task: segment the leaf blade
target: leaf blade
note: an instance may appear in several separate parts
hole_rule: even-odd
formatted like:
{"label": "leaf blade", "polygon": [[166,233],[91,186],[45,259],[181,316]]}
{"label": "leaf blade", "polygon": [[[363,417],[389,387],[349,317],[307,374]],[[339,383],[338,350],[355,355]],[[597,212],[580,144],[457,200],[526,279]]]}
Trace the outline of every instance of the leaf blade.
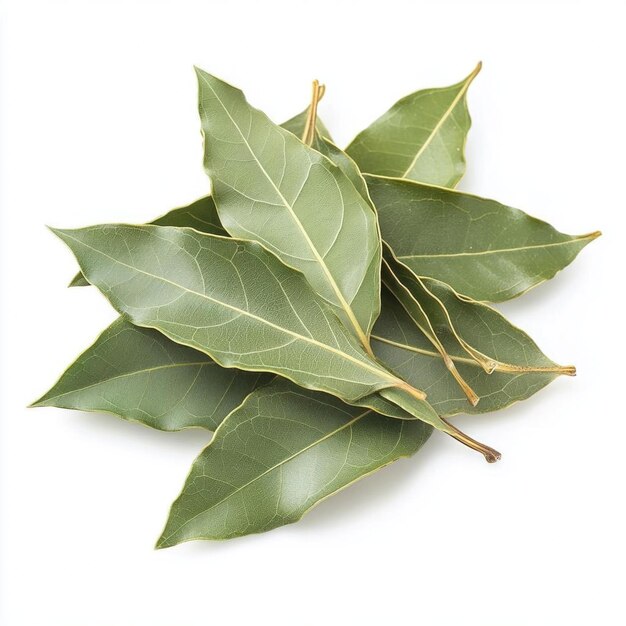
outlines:
{"label": "leaf blade", "polygon": [[383,310],[371,336],[375,354],[394,371],[414,385],[418,384],[427,392],[430,404],[442,417],[451,417],[462,413],[477,414],[500,410],[530,397],[562,374],[572,374],[567,368],[561,368],[546,356],[526,333],[512,324],[496,310],[485,304],[469,301],[457,295],[448,285],[423,277],[424,284],[445,304],[460,335],[498,362],[507,362],[518,367],[498,367],[490,374],[461,348],[443,318],[431,317],[437,334],[463,377],[480,398],[480,402],[474,406],[469,405],[465,396],[460,389],[450,378],[444,364],[430,342],[415,326],[405,310],[387,291],[383,290]]}
{"label": "leaf blade", "polygon": [[[304,386],[311,385],[308,375],[318,380],[321,390],[354,400],[372,393],[382,386],[396,384],[397,379],[369,359],[317,297],[300,274],[283,265],[270,253],[256,243],[202,234],[190,229],[150,226],[102,225],[70,231],[54,231],[75,253],[87,278],[101,290],[118,310],[140,326],[154,327],[175,341],[202,351],[224,366],[271,372],[285,376]],[[281,351],[292,340],[298,351],[307,348],[312,356],[307,361],[314,361],[313,354],[337,360],[351,377],[338,373],[335,383],[325,371],[302,373],[281,365]],[[240,321],[246,330],[263,329],[264,334],[258,337],[267,344],[262,353],[258,348],[247,353],[249,339],[238,335]],[[209,320],[223,328],[223,337],[210,332]],[[205,275],[214,277],[209,285],[205,279]],[[231,330],[230,324],[234,319],[236,331]],[[200,324],[204,315],[205,327]]]}
{"label": "leaf blade", "polygon": [[[305,145],[290,133],[273,124],[266,115],[250,106],[241,91],[198,69],[199,107],[205,141],[205,169],[212,180],[213,192],[222,223],[231,236],[257,240],[272,251],[286,264],[303,272],[316,291],[331,305],[368,351],[368,335],[379,311],[380,242],[375,221],[369,206],[339,168],[319,153]],[[356,238],[362,243],[357,249],[352,244]]]}
{"label": "leaf blade", "polygon": [[105,412],[164,431],[174,431],[195,427],[215,430],[224,418],[255,388],[269,382],[271,376],[220,367],[203,353],[173,342],[157,331],[135,326],[123,318],[118,318],[70,366],[55,385],[32,405],[37,407],[50,406],[86,411]]}
{"label": "leaf blade", "polygon": [[561,233],[548,224],[521,211],[494,201],[456,191],[404,180],[366,175],[366,179],[372,199],[377,207],[383,239],[390,245],[398,259],[419,275],[432,277],[448,284],[458,292],[478,301],[501,302],[518,296],[549,279],[569,264],[586,245],[598,236],[598,232],[576,237]]}
{"label": "leaf blade", "polygon": [[471,124],[466,102],[466,94],[469,86],[482,67],[480,62],[467,78],[449,87],[417,91],[401,99],[353,140],[346,151],[357,163],[362,171],[367,173],[399,177],[453,188],[463,176],[465,169],[464,148],[467,134]]}
{"label": "leaf blade", "polygon": [[174,503],[166,526],[157,544],[158,549],[195,539],[225,539],[268,530],[299,520],[312,506],[348,485],[391,462],[416,452],[430,435],[431,428],[422,423],[387,419],[372,412],[342,404],[331,396],[299,389],[285,381],[277,381],[251,394],[242,405],[229,416],[215,434],[214,439],[196,460],[180,496]]}

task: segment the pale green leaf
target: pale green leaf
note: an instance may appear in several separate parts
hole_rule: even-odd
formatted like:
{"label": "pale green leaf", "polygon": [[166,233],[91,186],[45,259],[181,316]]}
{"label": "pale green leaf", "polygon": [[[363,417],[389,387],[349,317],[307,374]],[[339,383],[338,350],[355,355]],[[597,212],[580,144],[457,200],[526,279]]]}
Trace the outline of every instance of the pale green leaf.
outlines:
{"label": "pale green leaf", "polygon": [[310,287],[302,275],[281,264],[278,259],[257,243],[202,234],[191,229],[151,226],[102,225],[69,231],[55,231],[74,252],[87,279],[101,290],[117,309],[137,325],[156,328],[175,341],[203,351],[224,366],[281,374],[304,386],[317,388],[353,401],[366,396],[385,386],[397,384],[397,379],[369,358]]}
{"label": "pale green leaf", "polygon": [[413,385],[419,385],[428,395],[428,400],[440,415],[447,417],[462,413],[482,413],[499,410],[529,397],[544,387],[561,374],[573,375],[575,371],[573,367],[561,367],[545,356],[532,339],[494,309],[485,304],[469,301],[455,293],[448,285],[432,279],[422,278],[425,287],[442,302],[457,333],[475,348],[492,359],[494,370],[490,374],[460,346],[450,327],[450,322],[434,311],[434,305],[430,304],[431,321],[438,338],[444,346],[462,377],[479,397],[477,406],[470,405],[461,389],[451,377],[438,352],[429,340],[417,327],[405,309],[387,290],[383,290],[383,310],[371,336],[375,354],[387,365]]}
{"label": "pale green leaf", "polygon": [[331,396],[300,389],[285,381],[277,381],[249,395],[243,405],[229,415],[216,432],[211,443],[195,461],[182,492],[172,507],[168,521],[156,547],[164,548],[195,539],[225,539],[265,531],[297,521],[314,505],[359,479],[402,457],[410,456],[420,448],[429,436],[431,428],[420,422],[387,419],[371,411],[346,405]]}
{"label": "pale green leaf", "polygon": [[375,217],[369,205],[339,168],[318,152],[304,144],[289,132],[273,124],[265,114],[249,105],[241,91],[198,69],[199,107],[205,141],[205,168],[212,181],[213,193],[222,224],[232,236],[256,240],[273,252],[286,264],[302,271],[315,290],[330,304],[368,351],[368,335],[380,309],[380,240]]}
{"label": "pale green leaf", "polygon": [[173,431],[191,427],[199,427],[214,430],[229,413],[240,404],[253,389],[272,380],[269,375],[222,368],[202,353],[174,342],[155,330],[135,326],[120,317],[102,333],[93,345],[80,355],[53,387],[31,406],[51,406],[88,411],[106,412],[162,430]]}
{"label": "pale green leaf", "polygon": [[191,229],[157,226],[99,225],[76,230],[54,231],[73,251],[86,278],[104,293],[116,309],[136,325],[157,329],[174,341],[202,351],[223,366],[276,373],[304,387],[328,392],[350,403],[360,402],[382,411],[386,400],[414,417],[430,424],[480,452],[491,462],[499,458],[498,453],[472,439],[439,417],[420,392],[388,371],[365,351],[311,287],[302,274],[284,265],[271,253],[257,243],[205,234]]}
{"label": "pale green leaf", "polygon": [[480,69],[480,63],[466,79],[449,87],[421,90],[402,98],[389,110],[358,135],[345,150],[354,159],[362,171],[374,174],[399,177],[454,188],[465,172],[464,146],[471,122],[466,103],[466,91]]}
{"label": "pale green leaf", "polygon": [[519,296],[533,287],[549,279],[574,260],[579,251],[600,234],[596,232],[581,236],[570,236],[559,232],[547,223],[498,202],[459,192],[409,181],[366,175],[366,179],[372,199],[378,211],[382,237],[401,261],[419,275],[432,277],[447,283],[460,293],[479,301],[498,302]]}

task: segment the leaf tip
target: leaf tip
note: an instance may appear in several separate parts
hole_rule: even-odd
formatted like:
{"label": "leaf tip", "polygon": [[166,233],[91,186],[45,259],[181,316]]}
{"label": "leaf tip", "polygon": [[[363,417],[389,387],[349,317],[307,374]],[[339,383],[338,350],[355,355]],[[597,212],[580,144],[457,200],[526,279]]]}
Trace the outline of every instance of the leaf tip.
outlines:
{"label": "leaf tip", "polygon": [[61,229],[46,225],[46,228],[55,235],[64,241],[66,233],[70,231],[65,229]]}
{"label": "leaf tip", "polygon": [[467,82],[471,82],[480,72],[483,64],[482,61],[478,61],[477,65],[467,78]]}

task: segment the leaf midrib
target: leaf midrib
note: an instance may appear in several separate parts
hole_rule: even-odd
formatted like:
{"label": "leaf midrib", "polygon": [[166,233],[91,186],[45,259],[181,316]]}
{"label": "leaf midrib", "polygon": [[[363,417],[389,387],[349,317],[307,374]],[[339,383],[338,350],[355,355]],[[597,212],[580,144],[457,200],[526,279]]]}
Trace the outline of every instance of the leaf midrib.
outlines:
{"label": "leaf midrib", "polygon": [[213,366],[217,364],[205,360],[196,362],[173,363],[125,372],[117,375],[102,379],[95,383],[75,388],[65,392],[56,394],[45,398],[42,402],[48,402],[69,395],[87,390],[104,384],[108,384],[121,379],[134,376],[172,368],[180,367]]}
{"label": "leaf midrib", "polygon": [[592,239],[595,235],[592,234],[575,237],[566,241],[556,242],[509,248],[488,250],[472,252],[447,253],[433,254],[420,254],[402,255],[396,257],[399,259],[434,258],[445,258],[471,256],[477,256],[525,251],[535,249],[541,249],[574,244],[586,239]]}
{"label": "leaf midrib", "polygon": [[268,173],[247,140],[240,128],[219,96],[204,76],[200,75],[205,84],[209,87],[235,128],[264,175],[278,195],[302,234],[324,273],[331,288],[339,300],[341,307],[345,312],[354,328],[360,341],[367,350],[371,350],[366,334],[360,325],[353,310],[343,295],[330,271],[327,266],[292,207]]}
{"label": "leaf midrib", "polygon": [[432,130],[430,134],[416,154],[408,167],[401,177],[406,178],[411,170],[414,168],[418,160],[428,147],[443,125],[451,115],[463,96],[464,96],[475,74],[471,74],[466,80],[448,108]]}
{"label": "leaf midrib", "polygon": [[[171,285],[183,291],[208,300],[240,314],[248,317],[297,339],[307,342],[320,348],[326,350],[354,363],[364,369],[369,370],[394,383],[400,382],[397,378],[382,369],[360,360],[338,349],[323,343],[313,338],[302,335],[277,325],[254,314],[186,287],[168,279],[143,270],[123,262],[84,242],[65,231],[65,235],[69,237],[76,242],[122,266],[155,279]],[[210,237],[209,235],[201,234],[201,236]]]}

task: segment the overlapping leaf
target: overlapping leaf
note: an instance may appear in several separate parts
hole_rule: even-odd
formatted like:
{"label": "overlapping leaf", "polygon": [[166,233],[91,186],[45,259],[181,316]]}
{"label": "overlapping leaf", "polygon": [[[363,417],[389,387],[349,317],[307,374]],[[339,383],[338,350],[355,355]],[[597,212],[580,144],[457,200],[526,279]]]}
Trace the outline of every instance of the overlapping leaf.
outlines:
{"label": "overlapping leaf", "polygon": [[478,403],[479,399],[475,392],[459,373],[453,360],[449,355],[448,350],[439,337],[431,320],[432,296],[424,289],[420,289],[421,285],[419,278],[412,276],[408,277],[411,283],[407,283],[406,276],[402,275],[401,270],[405,269],[388,253],[383,263],[383,270],[382,277],[383,283],[407,313],[408,317],[427,339],[439,354],[445,366],[467,397],[469,402],[474,406]]}
{"label": "overlapping leaf", "polygon": [[366,175],[369,192],[378,211],[382,238],[390,245],[397,257],[419,275],[432,277],[447,283],[460,293],[479,301],[498,302],[519,296],[533,287],[551,278],[560,270],[567,266],[585,246],[600,234],[596,233],[580,236],[571,236],[560,233],[548,224],[521,211],[496,202],[468,194],[409,181]]}
{"label": "overlapping leaf", "polygon": [[174,342],[155,330],[135,326],[123,318],[119,318],[101,334],[98,338],[68,369],[57,383],[32,406],[49,406],[109,413],[162,430],[173,431],[191,427],[198,427],[214,430],[229,413],[240,404],[253,389],[270,381],[270,375],[223,368],[202,353]]}
{"label": "overlapping leaf", "polygon": [[194,539],[225,539],[267,530],[296,521],[316,503],[385,465],[416,452],[428,438],[431,428],[420,422],[388,419],[368,410],[348,406],[331,396],[300,389],[284,381],[276,381],[250,395],[241,407],[232,413],[217,430],[211,443],[195,461],[181,494],[173,504],[169,519],[156,547],[163,548]]}
{"label": "overlapping leaf", "polygon": [[174,341],[203,351],[223,366],[279,374],[306,388],[328,392],[350,403],[358,402],[384,412],[386,402],[414,417],[432,425],[482,453],[490,463],[500,458],[497,452],[475,441],[439,417],[423,399],[424,395],[385,369],[365,351],[310,286],[302,274],[284,265],[271,253],[257,243],[205,234],[190,229],[150,226],[101,225],[77,230],[55,231],[75,253],[86,279],[105,294],[115,308],[137,325],[157,329]]}
{"label": "overlapping leaf", "polygon": [[531,338],[488,305],[466,300],[458,295],[448,286],[432,279],[422,278],[425,285],[445,306],[457,333],[492,360],[494,370],[490,374],[462,348],[444,317],[431,315],[435,332],[453,361],[460,374],[481,400],[476,406],[471,406],[458,384],[452,378],[438,352],[429,340],[415,325],[401,304],[383,289],[383,310],[371,336],[375,354],[397,373],[413,384],[419,383],[426,392],[430,403],[441,416],[451,416],[461,413],[483,413],[503,409],[515,402],[528,398],[562,374],[573,375],[576,371],[571,367],[561,367],[545,356]]}
{"label": "overlapping leaf", "polygon": [[198,69],[199,107],[205,141],[204,164],[213,184],[213,194],[222,223],[231,236],[257,240],[273,252],[286,264],[301,271],[315,290],[330,304],[367,350],[369,332],[380,310],[380,270],[381,250],[375,216],[370,207],[339,168],[318,152],[305,145],[289,132],[273,124],[265,114],[249,105],[241,91]]}
{"label": "overlapping leaf", "polygon": [[205,352],[224,366],[278,373],[307,387],[315,387],[353,401],[396,383],[397,379],[367,357],[300,274],[283,265],[270,253],[256,243],[202,234],[190,229],[148,226],[101,225],[70,231],[55,231],[74,252],[87,279],[104,293],[117,309],[137,325],[156,328],[175,341]]}
{"label": "overlapping leaf", "polygon": [[[495,411],[533,394],[560,374],[574,374],[574,368],[556,366],[526,334],[479,300],[496,302],[517,296],[563,269],[597,233],[581,237],[563,235],[547,224],[502,204],[430,185],[455,186],[465,170],[463,149],[470,122],[465,96],[480,66],[465,80],[452,87],[419,91],[401,100],[356,138],[344,154],[315,115],[324,88],[315,81],[311,108],[278,127],[247,103],[241,91],[199,70],[201,124],[205,138],[205,167],[212,180],[214,195],[167,214],[147,226],[108,225],[57,233],[73,249],[88,280],[102,290],[123,315],[68,369],[56,385],[35,404],[105,411],[167,431],[194,426],[217,430],[211,444],[199,455],[157,546],[166,547],[192,539],[222,539],[262,531],[296,521],[315,503],[371,472],[419,449],[435,426],[480,451],[492,462],[500,455],[452,427],[444,418],[458,413]],[[380,310],[381,229],[386,242],[381,313],[371,337],[377,361],[371,351],[370,332]],[[418,388],[425,388],[433,405],[427,404]],[[88,284],[81,274],[71,284]]]}
{"label": "overlapping leaf", "polygon": [[466,79],[449,87],[418,91],[403,98],[355,138],[346,150],[363,172],[405,178],[453,188],[463,176],[465,169],[464,146],[471,122],[466,103],[466,91],[480,69],[480,63]]}

